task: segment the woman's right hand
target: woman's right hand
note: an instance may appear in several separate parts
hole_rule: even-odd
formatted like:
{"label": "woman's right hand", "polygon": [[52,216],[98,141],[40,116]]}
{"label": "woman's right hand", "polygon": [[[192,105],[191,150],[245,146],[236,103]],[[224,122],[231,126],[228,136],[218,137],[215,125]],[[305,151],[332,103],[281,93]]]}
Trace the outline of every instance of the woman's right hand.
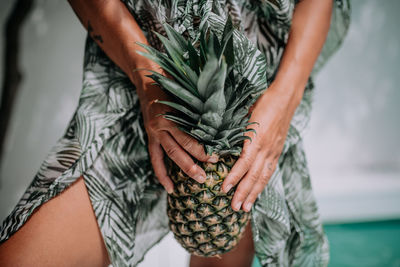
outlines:
{"label": "woman's right hand", "polygon": [[163,158],[165,153],[189,176],[200,182],[205,180],[205,171],[195,164],[190,155],[201,161],[217,162],[218,158],[206,155],[202,146],[194,139],[177,128],[176,124],[158,115],[163,114],[169,109],[166,105],[155,103],[156,99],[166,100],[167,96],[158,86],[151,84],[155,81],[145,75],[150,72],[142,71],[132,72],[133,69],[151,69],[160,72],[159,66],[153,62],[136,53],[136,51],[146,52],[144,48],[136,44],[137,42],[149,44],[144,34],[132,15],[122,1],[99,1],[91,0],[87,1],[69,0],[69,2],[89,34],[107,55],[114,62],[126,73],[136,87],[136,91],[139,97],[146,130],[148,136],[150,157],[156,176],[170,194],[173,189],[173,184],[166,171]]}
{"label": "woman's right hand", "polygon": [[[145,128],[148,138],[148,147],[151,161],[155,174],[168,193],[172,193],[173,189],[173,184],[167,173],[163,158],[165,157],[164,152],[172,160],[190,177],[202,184],[205,180],[206,176],[205,171],[194,162],[190,155],[199,160],[199,161],[217,163],[218,157],[214,155],[207,155],[204,150],[203,145],[193,138],[179,129],[175,123],[158,114],[164,114],[172,109],[164,104],[158,103],[154,100],[168,100],[168,96],[155,84],[153,80],[140,74],[141,79],[139,91],[146,92],[146,96],[140,99]],[[137,79],[136,86],[138,86]]]}

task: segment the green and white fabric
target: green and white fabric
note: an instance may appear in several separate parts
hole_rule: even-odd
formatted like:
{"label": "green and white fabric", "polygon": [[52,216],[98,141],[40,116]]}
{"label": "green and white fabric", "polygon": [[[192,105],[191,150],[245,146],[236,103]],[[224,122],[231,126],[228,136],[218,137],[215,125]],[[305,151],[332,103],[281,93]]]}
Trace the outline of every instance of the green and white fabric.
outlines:
{"label": "green and white fabric", "polygon": [[[127,77],[105,54],[91,38],[87,36],[85,51],[83,84],[78,106],[64,134],[50,151],[33,180],[12,212],[5,220],[0,229],[0,243],[4,242],[23,225],[35,209],[61,192],[83,175],[93,208],[113,266],[136,266],[143,258],[145,253],[169,232],[166,211],[166,193],[154,176],[147,148],[147,138],[140,111],[139,100],[134,86]],[[257,200],[251,212],[252,228],[256,254],[263,266],[326,266],[329,259],[329,248],[312,191],[306,158],[303,150],[302,137],[309,121],[314,89],[313,78],[329,58],[340,46],[347,32],[350,21],[350,0],[335,0],[330,29],[327,40],[308,81],[302,101],[295,113],[277,168],[268,184]],[[293,13],[297,0],[145,0],[123,0],[126,6],[139,24],[153,47],[162,48],[152,29],[163,34],[162,23],[167,22],[188,38],[197,38],[199,24],[205,21],[218,32],[229,13],[238,29],[235,39],[236,56],[242,59],[239,67],[253,84],[268,86],[273,80],[287,41]]]}

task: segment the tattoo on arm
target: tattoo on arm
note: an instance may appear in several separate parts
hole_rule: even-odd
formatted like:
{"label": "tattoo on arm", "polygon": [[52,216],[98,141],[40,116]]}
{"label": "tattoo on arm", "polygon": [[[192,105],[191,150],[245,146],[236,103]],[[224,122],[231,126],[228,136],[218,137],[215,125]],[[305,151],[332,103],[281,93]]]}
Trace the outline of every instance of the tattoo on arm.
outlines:
{"label": "tattoo on arm", "polygon": [[88,23],[87,30],[92,39],[101,43],[103,43],[103,40],[101,35],[96,35],[94,32],[94,30],[89,20]]}

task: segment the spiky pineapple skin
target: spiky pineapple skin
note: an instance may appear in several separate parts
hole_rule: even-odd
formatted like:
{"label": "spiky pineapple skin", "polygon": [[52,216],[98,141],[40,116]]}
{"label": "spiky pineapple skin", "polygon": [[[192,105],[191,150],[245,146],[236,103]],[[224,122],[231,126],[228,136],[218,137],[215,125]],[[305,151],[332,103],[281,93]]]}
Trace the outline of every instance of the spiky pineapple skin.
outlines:
{"label": "spiky pineapple skin", "polygon": [[235,211],[231,208],[231,203],[235,187],[231,189],[227,194],[222,191],[222,184],[237,158],[231,155],[221,159],[216,164],[210,163],[198,162],[196,163],[206,171],[206,180],[202,185],[189,177],[171,160],[167,158],[166,162],[169,176],[172,178],[174,185],[174,192],[168,195],[167,213],[169,218],[169,226],[176,240],[190,253],[199,256],[207,257],[216,256],[227,252],[236,246],[243,234],[246,226],[250,218],[250,213],[244,212],[243,210]]}

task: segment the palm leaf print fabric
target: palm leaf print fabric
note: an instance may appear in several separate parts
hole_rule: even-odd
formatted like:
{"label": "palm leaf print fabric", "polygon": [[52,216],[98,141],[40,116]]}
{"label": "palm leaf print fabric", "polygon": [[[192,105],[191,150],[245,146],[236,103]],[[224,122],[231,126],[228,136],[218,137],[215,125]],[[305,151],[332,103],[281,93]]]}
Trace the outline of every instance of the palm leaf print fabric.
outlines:
{"label": "palm leaf print fabric", "polygon": [[[150,162],[147,147],[147,138],[140,111],[139,100],[134,86],[123,72],[108,58],[91,38],[87,36],[85,50],[83,83],[78,105],[63,135],[49,152],[32,181],[14,209],[4,221],[0,229],[0,242],[4,242],[21,227],[37,208],[57,195],[83,175],[93,208],[113,266],[136,266],[143,258],[146,252],[169,232],[166,211],[166,193],[155,177]],[[307,163],[302,144],[302,137],[309,121],[314,89],[313,78],[328,59],[340,46],[347,32],[350,21],[350,0],[334,0],[331,23],[327,39],[307,84],[303,98],[294,115],[278,165],[267,186],[258,198],[251,211],[251,221],[256,254],[263,266],[326,266],[329,259],[328,243],[322,227],[316,203],[312,191]],[[123,0],[125,4],[138,23],[153,47],[163,49],[152,31],[163,33],[162,23],[166,21],[188,38],[195,39],[199,33],[197,25],[205,21],[216,31],[221,30],[229,13],[237,29],[235,36],[235,56],[240,58],[238,67],[254,85],[267,87],[273,80],[287,41],[293,13],[297,0]]]}

